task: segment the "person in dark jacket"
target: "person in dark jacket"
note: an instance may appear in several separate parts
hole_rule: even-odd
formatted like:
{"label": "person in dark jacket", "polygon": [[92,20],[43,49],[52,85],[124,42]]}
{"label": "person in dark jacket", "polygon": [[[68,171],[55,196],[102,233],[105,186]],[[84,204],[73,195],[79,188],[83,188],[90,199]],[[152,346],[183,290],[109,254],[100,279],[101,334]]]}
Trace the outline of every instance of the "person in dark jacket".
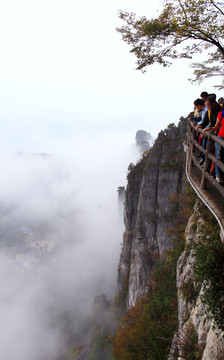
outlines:
{"label": "person in dark jacket", "polygon": [[210,127],[214,127],[216,123],[217,117],[219,113],[222,109],[221,106],[216,100],[214,96],[210,95],[207,99],[206,101],[206,105],[208,110],[205,114],[201,125],[196,126],[196,131],[198,128],[202,128],[203,129],[209,126]]}
{"label": "person in dark jacket", "polygon": [[[203,130],[203,133],[210,130],[217,131],[218,131],[217,137],[221,139],[223,142],[223,146],[222,146],[216,142],[215,143],[215,148],[216,158],[223,162],[224,147],[224,110],[223,110],[218,114],[217,119],[215,126],[211,127],[208,127]],[[216,165],[215,164],[216,181],[220,183],[221,181],[222,183],[221,173],[221,169]]]}
{"label": "person in dark jacket", "polygon": [[[204,116],[203,120],[201,124],[196,126],[195,129],[197,130],[200,128],[204,129],[210,127],[214,127],[216,123],[217,117],[220,112],[222,109],[220,104],[216,101],[216,97],[215,94],[212,94],[208,96],[208,97],[205,104],[206,104],[208,110],[206,112]],[[202,146],[205,150],[207,147],[207,138],[203,137],[202,140]],[[203,165],[205,158],[203,154],[201,161],[200,159],[200,165]]]}
{"label": "person in dark jacket", "polygon": [[200,95],[201,98],[205,103],[209,95],[206,91],[203,91]]}

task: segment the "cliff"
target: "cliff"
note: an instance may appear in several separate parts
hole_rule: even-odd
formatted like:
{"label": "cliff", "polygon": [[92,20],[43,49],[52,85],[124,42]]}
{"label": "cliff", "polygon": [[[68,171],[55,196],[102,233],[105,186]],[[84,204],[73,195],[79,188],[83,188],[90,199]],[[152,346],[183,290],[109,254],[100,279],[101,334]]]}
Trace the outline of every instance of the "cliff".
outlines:
{"label": "cliff", "polygon": [[197,200],[190,218],[187,225],[185,234],[186,240],[185,248],[178,260],[177,267],[178,312],[178,329],[174,337],[170,354],[169,360],[177,359],[216,360],[224,360],[224,338],[223,298],[223,272],[224,248],[219,235],[219,227],[214,218],[199,200]]}
{"label": "cliff", "polygon": [[165,130],[160,133],[154,145],[134,167],[133,163],[129,166],[128,181],[125,197],[124,219],[125,229],[118,271],[118,284],[116,300],[119,305],[126,309],[126,314],[113,340],[113,346],[112,353],[115,360],[122,360],[126,357],[130,360],[155,359],[184,360],[224,360],[224,246],[220,237],[220,229],[213,216],[197,197],[185,178],[185,154],[183,148],[183,144],[186,134],[186,122],[182,118],[178,126],[171,125]]}
{"label": "cliff", "polygon": [[83,351],[85,360],[125,360],[224,360],[224,246],[220,238],[220,229],[213,216],[197,197],[185,178],[185,156],[183,145],[186,135],[186,121],[182,118],[177,127],[172,124],[164,131],[160,132],[152,148],[145,152],[136,165],[129,164],[127,191],[122,187],[117,189],[121,205],[125,194],[125,204],[124,215],[125,229],[118,271],[117,293],[113,303],[108,302],[104,295],[95,298],[91,342]]}
{"label": "cliff", "polygon": [[134,167],[129,167],[131,170],[128,175],[128,184],[126,192],[126,196],[124,216],[125,228],[122,251],[120,259],[118,274],[118,293],[126,302],[128,309],[135,304],[137,299],[144,295],[148,289],[147,287],[149,276],[157,259],[162,257],[168,249],[172,248],[172,237],[168,235],[167,231],[172,225],[178,209],[172,200],[172,198],[183,192],[185,184],[185,174],[184,169],[185,155],[183,149],[183,144],[186,134],[186,122],[182,118],[177,128],[171,124],[165,131],[160,132],[154,145],[138,164]]}

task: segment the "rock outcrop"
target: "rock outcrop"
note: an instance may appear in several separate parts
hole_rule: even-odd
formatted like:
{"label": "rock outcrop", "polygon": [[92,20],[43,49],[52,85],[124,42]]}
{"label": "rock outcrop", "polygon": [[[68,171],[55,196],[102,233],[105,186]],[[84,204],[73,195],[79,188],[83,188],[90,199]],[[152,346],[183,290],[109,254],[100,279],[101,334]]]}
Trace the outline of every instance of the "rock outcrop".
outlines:
{"label": "rock outcrop", "polygon": [[[197,201],[186,228],[186,248],[179,258],[177,266],[177,278],[178,300],[178,320],[179,328],[173,339],[173,343],[169,360],[173,360],[176,359],[181,360],[186,358],[186,352],[189,352],[189,347],[195,347],[195,352],[199,356],[194,359],[209,360],[224,360],[224,344],[223,340],[224,334],[219,331],[215,326],[213,320],[206,313],[200,297],[204,293],[202,288],[198,288],[198,284],[194,282],[194,267],[196,260],[189,248],[190,243],[197,242],[201,235],[198,226],[195,230],[195,224],[199,223],[203,224],[204,220],[203,216],[201,214],[200,203]],[[194,344],[191,342],[193,341],[192,334],[189,338],[189,331],[193,331],[195,334]]]}
{"label": "rock outcrop", "polygon": [[138,147],[141,154],[148,150],[149,149],[153,139],[151,134],[143,130],[138,130],[136,134],[135,141],[136,139],[136,144]]}
{"label": "rock outcrop", "polygon": [[166,230],[172,225],[177,210],[170,198],[181,193],[185,185],[185,176],[184,167],[185,157],[183,149],[183,144],[186,134],[186,122],[182,118],[177,128],[172,124],[164,131],[160,132],[154,145],[143,158],[128,174],[128,184],[126,192],[125,209],[125,229],[122,252],[121,254],[118,273],[118,293],[123,294],[126,298],[127,309],[135,304],[137,299],[146,293],[149,276],[157,259],[162,257],[168,249],[172,248],[171,239]]}

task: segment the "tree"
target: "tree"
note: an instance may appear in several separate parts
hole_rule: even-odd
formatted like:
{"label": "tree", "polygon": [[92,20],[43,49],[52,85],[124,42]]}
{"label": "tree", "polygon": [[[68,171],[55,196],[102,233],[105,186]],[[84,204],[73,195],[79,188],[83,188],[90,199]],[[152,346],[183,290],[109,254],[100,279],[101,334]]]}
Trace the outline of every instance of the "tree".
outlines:
{"label": "tree", "polygon": [[[164,0],[162,11],[157,18],[149,19],[145,17],[137,18],[135,14],[121,11],[119,15],[121,19],[125,22],[125,25],[117,29],[122,35],[123,40],[132,47],[130,52],[135,54],[137,58],[137,69],[145,72],[148,66],[157,63],[167,67],[172,64],[172,60],[181,58],[192,59],[193,55],[201,53],[206,54],[206,60],[198,63],[193,63],[194,73],[195,77],[192,81],[200,82],[208,77],[215,76],[224,76],[224,5],[223,1],[203,0]],[[224,88],[224,79],[221,84],[216,86],[221,89]]]}
{"label": "tree", "polygon": [[149,292],[145,297],[141,298],[137,301],[136,305],[131,308],[123,319],[121,325],[118,329],[116,334],[112,339],[112,355],[115,360],[163,360],[167,359],[169,353],[173,335],[177,328],[178,323],[177,318],[177,300],[176,277],[176,263],[180,253],[170,251],[168,258],[157,263],[153,274],[149,282]]}

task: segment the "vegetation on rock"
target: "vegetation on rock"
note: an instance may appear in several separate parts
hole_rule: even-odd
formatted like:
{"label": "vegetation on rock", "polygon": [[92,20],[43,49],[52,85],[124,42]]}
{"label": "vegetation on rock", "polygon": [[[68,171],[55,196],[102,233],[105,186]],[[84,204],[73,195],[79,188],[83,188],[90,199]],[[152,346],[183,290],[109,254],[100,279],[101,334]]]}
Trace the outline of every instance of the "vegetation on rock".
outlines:
{"label": "vegetation on rock", "polygon": [[149,279],[148,287],[149,291],[146,295],[138,300],[135,306],[131,308],[123,319],[120,326],[117,331],[116,335],[111,339],[113,345],[112,354],[115,360],[156,360],[163,360],[167,359],[169,353],[173,335],[176,330],[178,325],[177,308],[176,269],[178,258],[184,249],[185,241],[185,229],[195,198],[190,187],[186,185],[184,195],[174,195],[169,199],[175,205],[175,214],[173,226],[167,230],[172,237],[173,241],[173,248],[167,252],[165,256],[156,263],[154,270]]}
{"label": "vegetation on rock", "polygon": [[190,246],[196,259],[196,263],[194,267],[195,279],[198,282],[202,284],[203,291],[201,297],[202,303],[204,304],[204,308],[208,315],[214,319],[216,325],[220,330],[224,331],[224,301],[223,303],[224,295],[224,245],[220,238],[220,229],[218,224],[214,217],[207,208],[204,208],[203,213],[204,222],[198,224],[198,229],[199,235],[198,240],[191,243]]}

